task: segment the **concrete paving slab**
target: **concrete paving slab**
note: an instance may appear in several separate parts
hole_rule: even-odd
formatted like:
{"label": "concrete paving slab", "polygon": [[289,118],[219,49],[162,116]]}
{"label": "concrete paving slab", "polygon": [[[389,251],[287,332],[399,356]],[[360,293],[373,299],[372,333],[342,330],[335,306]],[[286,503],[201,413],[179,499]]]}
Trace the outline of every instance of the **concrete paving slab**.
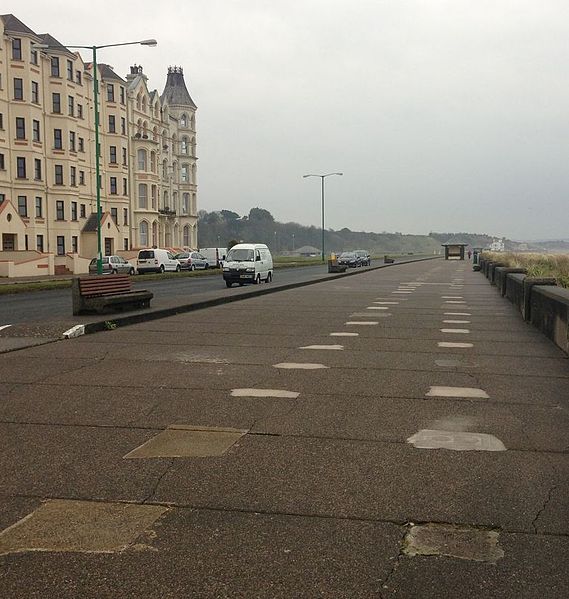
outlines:
{"label": "concrete paving slab", "polygon": [[222,456],[240,440],[247,431],[234,429],[220,428],[198,428],[194,426],[177,424],[171,426],[124,456],[125,459],[176,458],[190,458]]}
{"label": "concrete paving slab", "polygon": [[38,551],[55,552],[100,552],[109,553],[121,551],[134,542],[138,536],[153,525],[168,509],[162,506],[140,505],[133,504],[59,500],[51,500],[42,504],[35,510],[12,526],[0,532],[0,555]]}

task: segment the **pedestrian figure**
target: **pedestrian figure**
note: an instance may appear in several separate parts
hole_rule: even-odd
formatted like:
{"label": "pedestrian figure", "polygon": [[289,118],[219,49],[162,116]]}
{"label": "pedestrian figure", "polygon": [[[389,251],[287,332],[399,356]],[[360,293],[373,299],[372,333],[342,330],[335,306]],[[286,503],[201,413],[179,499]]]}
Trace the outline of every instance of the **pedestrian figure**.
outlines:
{"label": "pedestrian figure", "polygon": [[470,261],[472,253],[471,250],[468,250],[468,258]]}

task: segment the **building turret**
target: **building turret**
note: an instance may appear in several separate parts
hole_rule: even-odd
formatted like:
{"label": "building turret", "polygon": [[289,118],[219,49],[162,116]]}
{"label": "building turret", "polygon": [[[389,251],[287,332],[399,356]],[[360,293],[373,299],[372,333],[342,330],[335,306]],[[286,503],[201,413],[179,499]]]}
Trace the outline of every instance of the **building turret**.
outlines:
{"label": "building turret", "polygon": [[162,102],[167,104],[172,107],[182,106],[196,109],[197,107],[193,101],[188,91],[184,80],[183,69],[182,67],[174,66],[168,68],[168,72],[166,84],[162,96]]}

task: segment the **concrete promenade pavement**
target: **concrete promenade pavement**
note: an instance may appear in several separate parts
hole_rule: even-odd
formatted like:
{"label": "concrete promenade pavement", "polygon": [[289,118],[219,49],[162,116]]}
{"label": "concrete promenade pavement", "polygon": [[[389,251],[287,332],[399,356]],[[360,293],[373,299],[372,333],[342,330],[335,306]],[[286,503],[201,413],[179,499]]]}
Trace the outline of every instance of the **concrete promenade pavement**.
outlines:
{"label": "concrete promenade pavement", "polygon": [[567,356],[525,322],[467,262],[429,261],[384,269],[0,356],[0,596],[12,598],[292,598],[564,598],[569,596],[569,436],[569,368]]}

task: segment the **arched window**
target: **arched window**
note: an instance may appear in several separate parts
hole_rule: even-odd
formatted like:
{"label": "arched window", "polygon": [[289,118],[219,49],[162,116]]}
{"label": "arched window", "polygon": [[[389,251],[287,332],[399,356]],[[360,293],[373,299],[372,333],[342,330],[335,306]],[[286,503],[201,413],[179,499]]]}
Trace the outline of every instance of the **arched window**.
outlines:
{"label": "arched window", "polygon": [[162,165],[162,177],[163,179],[167,179],[168,171],[168,161],[165,159],[164,158]]}
{"label": "arched window", "polygon": [[190,202],[190,194],[188,193],[183,193],[182,198],[182,208],[181,206],[182,214],[188,215],[189,214]]}
{"label": "arched window", "polygon": [[142,111],[145,112],[146,112],[147,105],[146,96],[143,96],[142,99]]}
{"label": "arched window", "polygon": [[184,128],[187,128],[188,126],[188,118],[186,114],[185,113],[181,115],[180,120],[180,126]]}
{"label": "arched window", "polygon": [[155,220],[152,224],[152,240],[153,246],[158,246],[158,224]]}
{"label": "arched window", "polygon": [[162,132],[162,140],[163,148],[166,149],[168,148],[168,138],[166,129],[165,128]]}
{"label": "arched window", "polygon": [[196,166],[194,163],[191,168],[191,182],[194,184],[198,183],[197,182],[196,170]]}
{"label": "arched window", "polygon": [[176,211],[177,213],[179,208],[178,205],[178,192],[176,192],[174,191],[172,195],[172,204],[171,209]]}
{"label": "arched window", "polygon": [[176,135],[174,134],[172,137],[172,152],[174,153],[178,153],[179,151],[178,144],[178,140]]}
{"label": "arched window", "polygon": [[183,229],[183,246],[190,246],[190,228],[187,224]]}
{"label": "arched window", "polygon": [[147,171],[147,151],[144,149],[139,149],[137,152],[137,158],[138,170],[141,171]]}
{"label": "arched window", "polygon": [[139,236],[140,246],[143,247],[147,247],[148,245],[148,223],[145,221],[141,221],[139,228]]}
{"label": "arched window", "polygon": [[152,184],[151,189],[151,205],[152,209],[156,210],[157,206],[157,186]]}
{"label": "arched window", "polygon": [[181,182],[183,183],[187,183],[191,181],[189,179],[190,175],[189,164],[183,164],[181,168]]}
{"label": "arched window", "polygon": [[189,145],[188,144],[188,138],[186,137],[182,137],[181,142],[181,153],[184,154],[188,154]]}
{"label": "arched window", "polygon": [[169,201],[168,191],[165,190],[163,194],[163,205],[164,209],[168,209],[170,208],[168,199]]}
{"label": "arched window", "polygon": [[137,96],[136,101],[136,106],[139,111],[141,108],[141,94],[140,92]]}
{"label": "arched window", "polygon": [[154,106],[154,116],[155,118],[159,118],[159,109],[158,102],[156,102]]}
{"label": "arched window", "polygon": [[156,152],[152,151],[151,150],[150,159],[150,166],[151,172],[155,173],[156,171]]}
{"label": "arched window", "polygon": [[178,172],[178,164],[177,162],[173,162],[172,169],[173,180],[174,182],[178,182],[179,173]]}
{"label": "arched window", "polygon": [[142,121],[143,120],[139,119],[137,121],[137,133],[140,137],[142,134]]}
{"label": "arched window", "polygon": [[147,185],[142,183],[138,185],[139,208],[143,209],[147,209],[148,205],[147,190]]}
{"label": "arched window", "polygon": [[195,193],[192,193],[191,210],[191,215],[195,216],[197,212],[196,195]]}
{"label": "arched window", "polygon": [[190,152],[191,156],[195,156],[196,154],[196,142],[195,137],[192,137],[190,144]]}

